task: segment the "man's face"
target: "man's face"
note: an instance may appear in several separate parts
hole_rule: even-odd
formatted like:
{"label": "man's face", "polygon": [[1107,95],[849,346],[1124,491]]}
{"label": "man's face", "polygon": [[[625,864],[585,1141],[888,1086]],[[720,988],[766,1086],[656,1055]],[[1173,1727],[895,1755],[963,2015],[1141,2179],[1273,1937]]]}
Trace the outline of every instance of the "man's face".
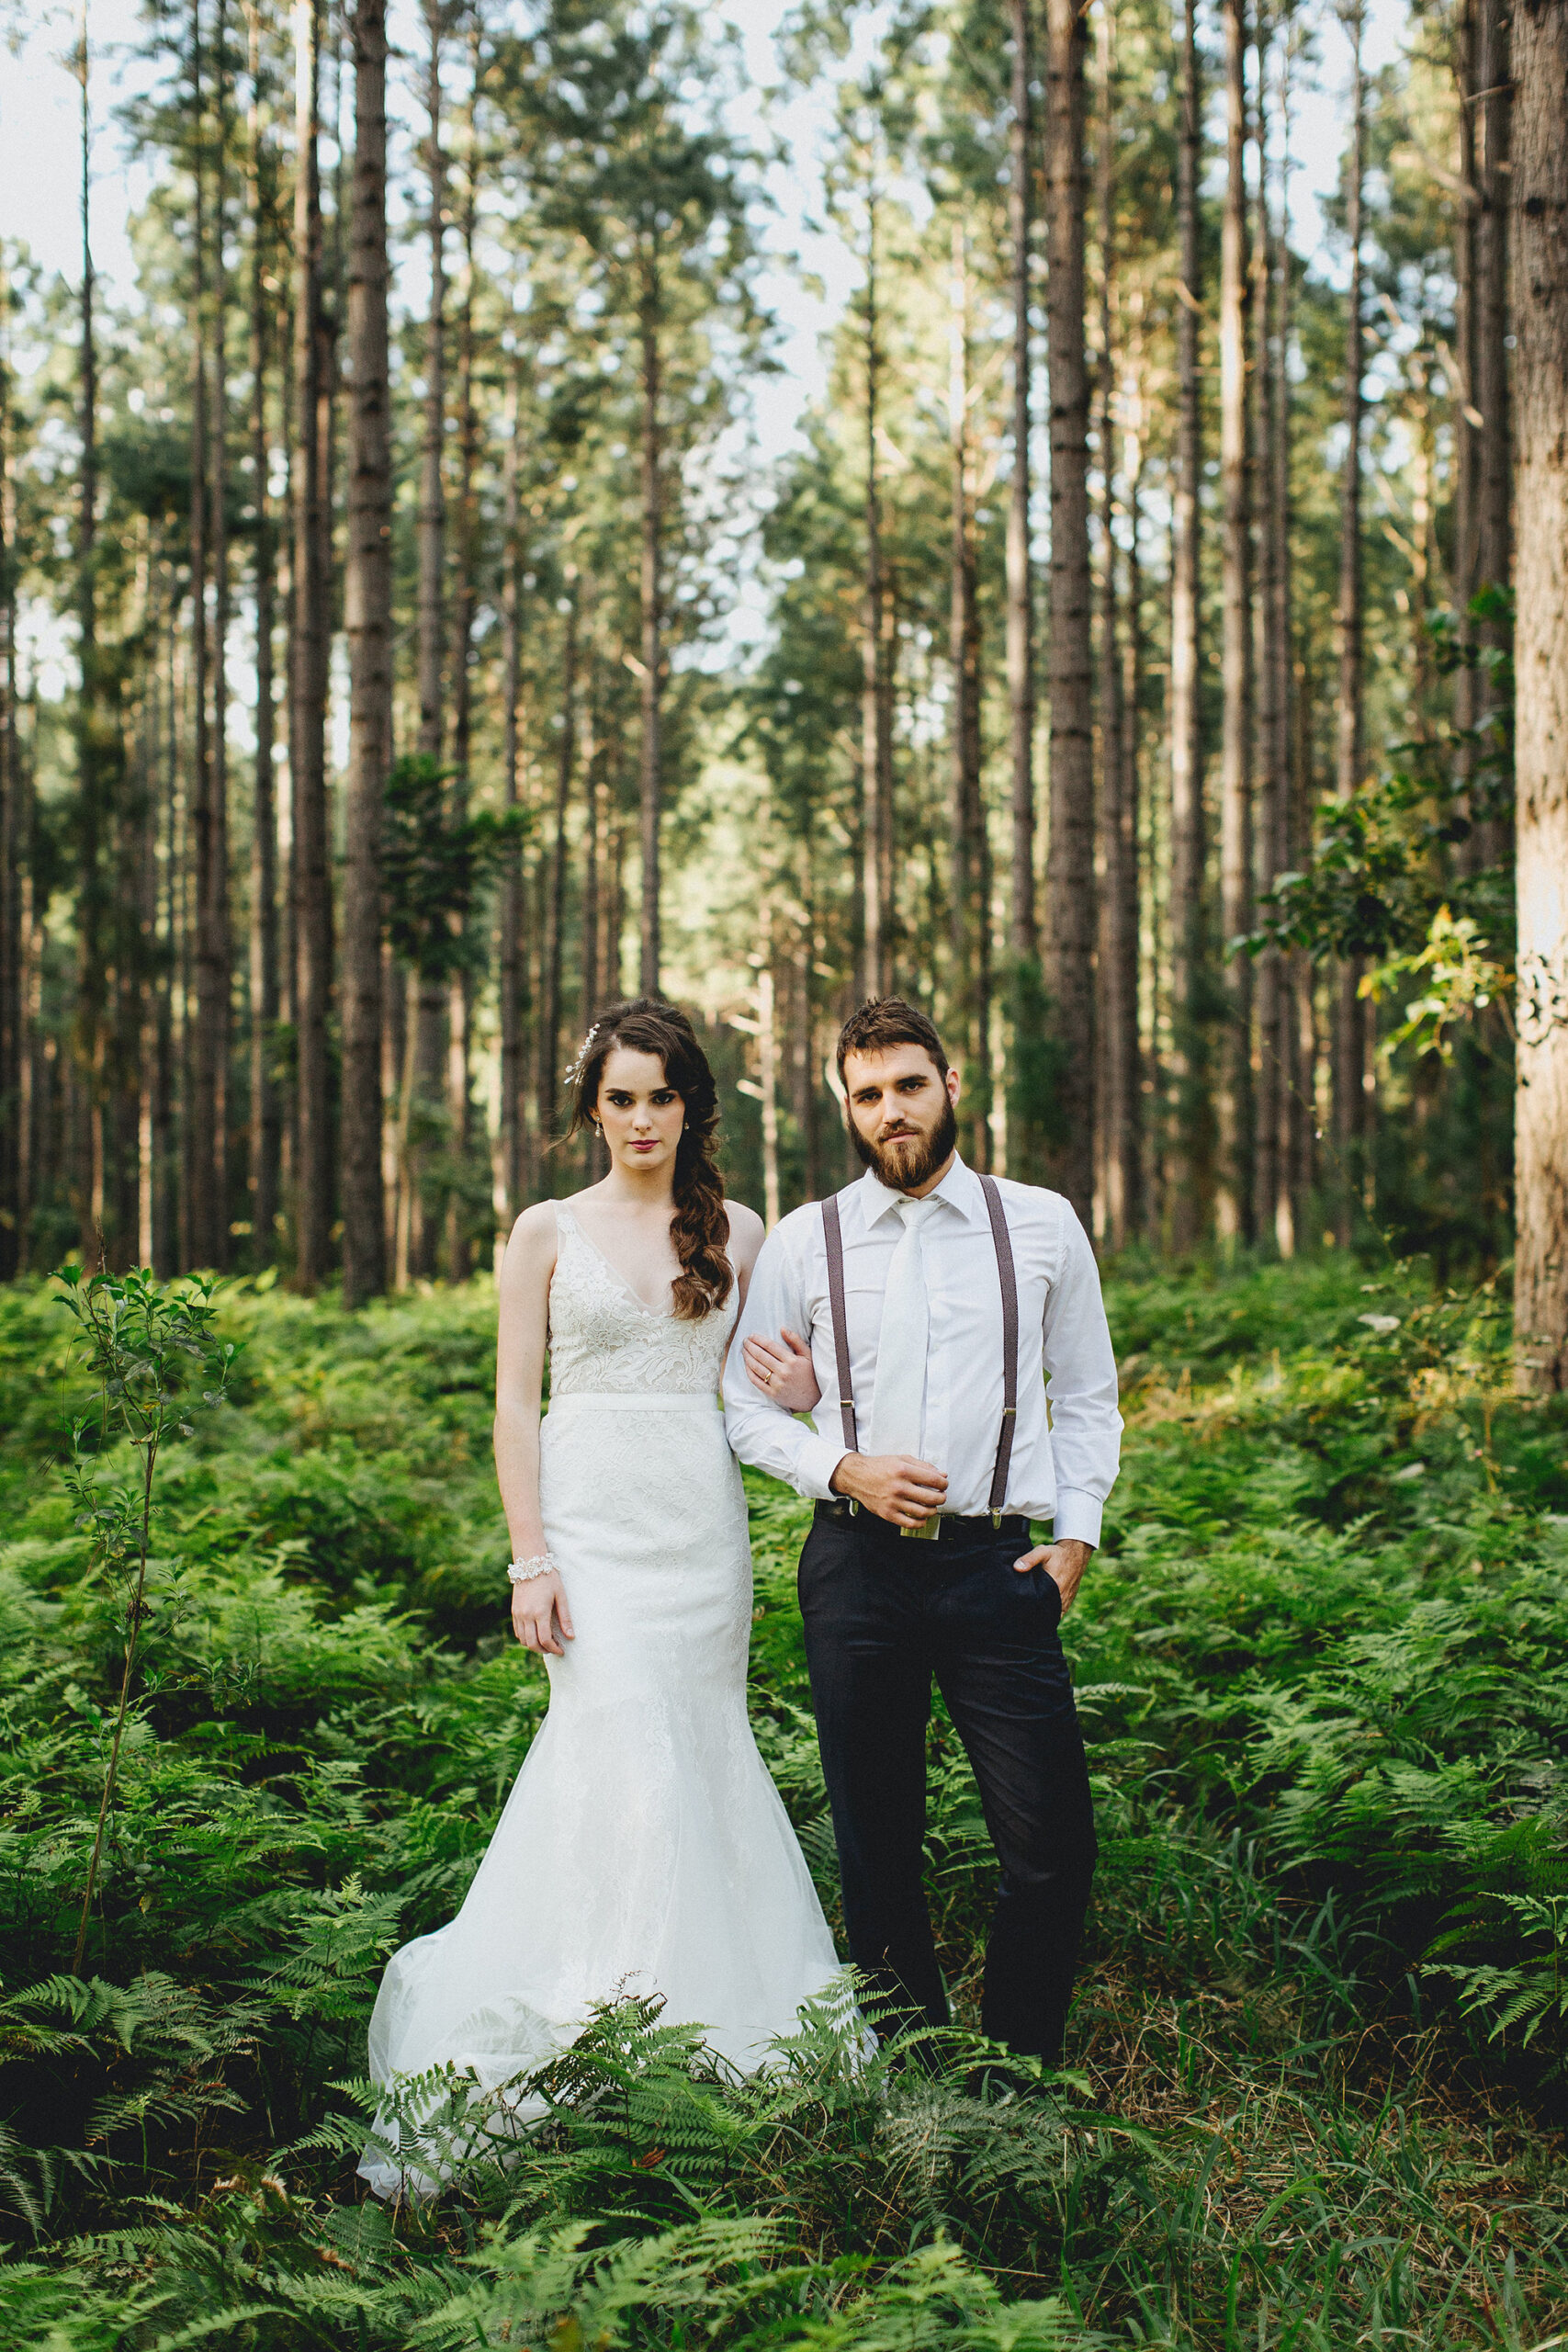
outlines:
{"label": "man's face", "polygon": [[956,1126],[953,1110],[960,1093],[957,1072],[940,1073],[924,1046],[906,1042],[868,1053],[851,1052],[845,1059],[844,1077],[852,1140],[859,1156],[892,1191],[916,1193],[940,1175],[956,1147]]}

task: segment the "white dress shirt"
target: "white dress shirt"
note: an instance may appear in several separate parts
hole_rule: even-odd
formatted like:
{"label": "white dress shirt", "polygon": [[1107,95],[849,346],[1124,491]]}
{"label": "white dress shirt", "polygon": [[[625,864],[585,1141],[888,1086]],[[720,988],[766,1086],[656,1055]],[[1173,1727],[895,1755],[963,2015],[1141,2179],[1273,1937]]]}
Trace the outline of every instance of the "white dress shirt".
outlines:
{"label": "white dress shirt", "polygon": [[[1003,1508],[1010,1513],[1055,1522],[1055,1536],[1099,1544],[1103,1506],[1117,1476],[1121,1429],[1116,1369],[1092,1248],[1070,1204],[1061,1194],[998,1178],[1020,1294],[1019,1386],[1015,1435]],[[844,1454],[821,1207],[809,1203],[788,1215],[763,1244],[729,1352],[723,1384],[727,1432],[739,1459],[781,1477],[806,1497],[829,1498],[831,1476]],[[979,1178],[958,1157],[931,1196],[941,1204],[922,1230],[930,1317],[921,1457],[948,1476],[947,1512],[976,1517],[988,1509],[1004,1398],[1002,1297],[989,1216]],[[902,1231],[897,1194],[871,1171],[840,1193],[848,1340],[860,1446],[865,1450],[875,1391],[876,1355],[888,1265]],[[808,1426],[755,1387],[745,1369],[741,1343],[750,1335],[773,1339],[786,1327],[808,1341],[821,1395]]]}

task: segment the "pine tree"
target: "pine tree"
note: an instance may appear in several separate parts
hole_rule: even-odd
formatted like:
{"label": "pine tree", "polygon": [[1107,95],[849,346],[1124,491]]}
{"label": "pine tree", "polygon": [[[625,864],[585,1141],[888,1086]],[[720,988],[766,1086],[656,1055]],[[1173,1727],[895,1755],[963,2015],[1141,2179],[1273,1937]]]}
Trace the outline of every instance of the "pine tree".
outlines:
{"label": "pine tree", "polygon": [[1074,0],[1046,0],[1045,205],[1047,237],[1051,479],[1050,658],[1050,836],[1048,875],[1048,981],[1061,1059],[1056,1110],[1063,1139],[1056,1153],[1059,1186],[1086,1224],[1093,1208],[1095,1041],[1093,856],[1094,821],[1090,569],[1088,480],[1089,375],[1085,345],[1085,19]]}
{"label": "pine tree", "polygon": [[351,22],[355,74],[355,150],[347,325],[351,378],[345,624],[350,648],[351,717],[346,792],[341,994],[343,1045],[341,1173],[344,1299],[354,1305],[386,1287],[385,1205],[382,1188],[381,996],[382,956],[380,845],[392,749],[392,662],[391,493],[386,176],[386,0],[357,0]]}
{"label": "pine tree", "polygon": [[1563,138],[1563,92],[1568,89],[1568,6],[1563,0],[1528,0],[1513,18],[1513,58],[1517,82],[1513,168],[1513,275],[1518,293],[1515,384],[1517,542],[1517,696],[1518,1050],[1517,1103],[1517,1250],[1515,1278],[1516,1362],[1522,1386],[1545,1394],[1568,1389],[1568,585],[1562,557],[1568,543],[1568,144]]}

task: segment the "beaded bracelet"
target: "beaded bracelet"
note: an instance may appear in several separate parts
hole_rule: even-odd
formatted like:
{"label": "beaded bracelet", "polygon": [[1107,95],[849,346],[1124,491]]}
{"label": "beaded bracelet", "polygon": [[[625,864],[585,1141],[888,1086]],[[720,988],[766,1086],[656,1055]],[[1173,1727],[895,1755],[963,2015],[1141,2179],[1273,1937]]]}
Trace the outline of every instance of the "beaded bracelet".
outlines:
{"label": "beaded bracelet", "polygon": [[544,1554],[525,1559],[513,1560],[508,1566],[508,1578],[514,1585],[535,1579],[557,1570],[559,1566],[547,1549]]}

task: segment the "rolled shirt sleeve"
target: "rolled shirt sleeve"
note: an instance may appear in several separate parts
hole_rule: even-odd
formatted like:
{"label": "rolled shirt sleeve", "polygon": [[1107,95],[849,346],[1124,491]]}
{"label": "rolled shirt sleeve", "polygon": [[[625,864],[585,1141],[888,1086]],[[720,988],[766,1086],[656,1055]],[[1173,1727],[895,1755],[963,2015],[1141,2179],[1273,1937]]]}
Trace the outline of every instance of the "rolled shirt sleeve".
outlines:
{"label": "rolled shirt sleeve", "polygon": [[832,1497],[831,1477],[845,1452],[842,1442],[826,1439],[811,1425],[770,1400],[752,1383],[744,1364],[743,1341],[751,1335],[774,1339],[786,1328],[809,1339],[825,1398],[831,1382],[824,1381],[812,1319],[799,1220],[820,1213],[810,1207],[785,1220],[764,1242],[750,1278],[747,1298],[729,1347],[723,1381],[726,1433],[737,1458],[787,1483],[803,1497],[825,1500]]}
{"label": "rolled shirt sleeve", "polygon": [[1056,1540],[1076,1539],[1096,1546],[1100,1541],[1103,1508],[1117,1476],[1122,1420],[1119,1412],[1117,1369],[1092,1246],[1074,1210],[1063,1200],[1060,1260],[1049,1287],[1043,1321],[1043,1358],[1046,1374],[1057,1492],[1054,1531]]}

